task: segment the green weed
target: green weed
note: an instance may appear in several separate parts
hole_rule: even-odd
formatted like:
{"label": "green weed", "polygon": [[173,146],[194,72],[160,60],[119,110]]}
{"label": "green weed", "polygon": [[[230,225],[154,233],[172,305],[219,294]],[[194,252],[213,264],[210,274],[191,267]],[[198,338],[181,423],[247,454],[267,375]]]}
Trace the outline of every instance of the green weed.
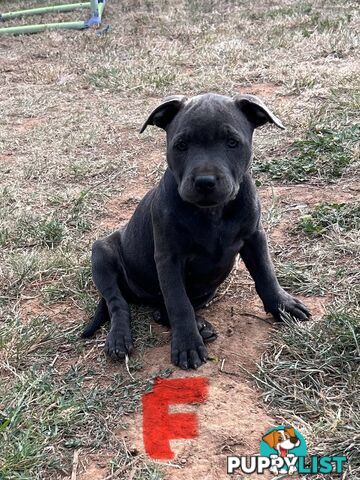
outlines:
{"label": "green weed", "polygon": [[352,149],[355,145],[360,134],[360,125],[356,125],[346,126],[339,130],[326,128],[320,128],[312,127],[306,135],[304,139],[297,140],[291,146],[287,155],[282,159],[275,159],[265,163],[255,164],[255,170],[268,173],[272,179],[298,183],[304,182],[308,180],[312,177],[319,177],[329,181],[341,177],[344,172],[354,159]]}
{"label": "green weed", "polygon": [[342,231],[347,231],[360,228],[360,203],[351,204],[343,203],[338,204],[336,203],[330,204],[325,203],[315,206],[311,213],[301,216],[298,223],[297,229],[309,235],[323,235],[328,232],[330,228]]}

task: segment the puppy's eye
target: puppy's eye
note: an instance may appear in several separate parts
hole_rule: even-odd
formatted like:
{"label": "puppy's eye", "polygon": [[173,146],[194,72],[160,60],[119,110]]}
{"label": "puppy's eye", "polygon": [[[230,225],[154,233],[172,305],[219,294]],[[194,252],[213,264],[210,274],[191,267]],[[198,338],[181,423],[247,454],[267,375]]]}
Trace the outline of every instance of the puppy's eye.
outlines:
{"label": "puppy's eye", "polygon": [[230,148],[236,148],[238,146],[239,142],[236,138],[228,138],[227,142],[227,146]]}
{"label": "puppy's eye", "polygon": [[176,141],[175,147],[177,150],[182,151],[186,151],[187,149],[187,145],[185,141],[181,140],[180,139],[177,143]]}

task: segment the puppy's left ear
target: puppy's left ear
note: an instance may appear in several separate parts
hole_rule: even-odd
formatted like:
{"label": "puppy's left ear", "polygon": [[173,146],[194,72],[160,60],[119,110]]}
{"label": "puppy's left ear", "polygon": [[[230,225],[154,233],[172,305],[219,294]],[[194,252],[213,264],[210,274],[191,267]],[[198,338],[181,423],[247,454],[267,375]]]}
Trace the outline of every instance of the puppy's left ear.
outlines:
{"label": "puppy's left ear", "polygon": [[168,125],[183,106],[186,100],[185,96],[178,95],[174,96],[166,97],[162,103],[152,111],[148,118],[141,128],[140,133],[143,133],[148,125],[154,125],[165,130]]}
{"label": "puppy's left ear", "polygon": [[234,98],[234,100],[238,107],[245,115],[249,121],[253,124],[255,128],[263,125],[268,122],[273,123],[278,127],[282,129],[285,129],[280,119],[275,115],[271,111],[257,96],[252,95],[248,94],[239,95]]}

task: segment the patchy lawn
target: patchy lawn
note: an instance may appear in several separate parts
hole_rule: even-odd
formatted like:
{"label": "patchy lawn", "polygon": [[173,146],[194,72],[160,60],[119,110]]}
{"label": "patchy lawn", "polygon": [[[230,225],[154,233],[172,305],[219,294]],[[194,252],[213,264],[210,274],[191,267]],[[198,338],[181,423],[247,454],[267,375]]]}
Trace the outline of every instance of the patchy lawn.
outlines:
{"label": "patchy lawn", "polygon": [[[359,63],[358,52],[359,12],[355,3],[336,0],[239,2],[222,0],[108,0],[104,22],[112,25],[108,35],[98,36],[94,30],[52,32],[20,37],[0,36],[1,79],[0,92],[0,437],[0,479],[68,479],[76,471],[78,479],[226,479],[226,454],[256,454],[262,434],[267,428],[287,421],[302,431],[312,454],[346,454],[349,458],[346,479],[360,478],[359,367],[360,363],[359,266]],[[263,217],[278,275],[284,287],[300,296],[313,309],[313,320],[304,326],[289,324],[274,329],[263,311],[250,278],[241,264],[221,289],[220,298],[204,312],[220,333],[217,341],[210,346],[211,360],[197,372],[174,371],[169,361],[169,331],[152,323],[152,309],[137,306],[132,312],[136,351],[129,363],[130,376],[124,365],[110,362],[102,352],[107,328],[86,343],[78,337],[96,304],[97,294],[92,284],[89,255],[92,242],[126,222],[146,190],[155,184],[164,169],[164,134],[152,128],[141,138],[137,133],[146,116],[165,94],[193,94],[206,91],[228,94],[251,93],[261,96],[287,126],[285,133],[269,126],[256,132],[253,170],[263,204]],[[144,453],[141,436],[140,398],[157,377],[204,375],[210,379],[210,400],[197,408],[201,431],[199,439],[174,442],[176,458],[170,466],[151,462]],[[2,0],[1,11],[33,7],[37,1]],[[84,18],[85,10],[69,14],[43,16],[41,22]]]}

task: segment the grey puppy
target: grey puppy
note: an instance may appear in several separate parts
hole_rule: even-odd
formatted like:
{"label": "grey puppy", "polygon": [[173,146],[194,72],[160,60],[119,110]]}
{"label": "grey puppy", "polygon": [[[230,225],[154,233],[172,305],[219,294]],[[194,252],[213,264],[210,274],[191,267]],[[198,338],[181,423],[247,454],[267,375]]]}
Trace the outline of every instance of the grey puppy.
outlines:
{"label": "grey puppy", "polygon": [[172,333],[171,348],[171,361],[183,369],[198,368],[207,358],[207,350],[204,343],[217,337],[212,326],[194,313],[212,299],[218,287],[228,276],[239,252],[255,283],[256,289],[266,310],[279,320],[281,308],[299,320],[306,320],[310,315],[304,304],[284,291],[278,283],[268,249],[266,237],[261,222],[259,199],[250,172],[252,153],[252,140],[254,129],[269,122],[283,129],[281,121],[256,97],[251,95],[240,95],[233,98],[215,94],[204,94],[190,98],[179,96],[169,97],[152,112],[142,127],[142,133],[149,124],[165,129],[167,136],[167,168],[158,185],[147,193],[124,228],[94,243],[92,254],[93,279],[102,297],[92,320],[83,333],[83,337],[89,337],[110,318],[111,326],[106,343],[106,351],[111,357],[122,358],[133,350],[128,303],[144,303],[156,306],[160,309],[159,321],[170,325]]}

